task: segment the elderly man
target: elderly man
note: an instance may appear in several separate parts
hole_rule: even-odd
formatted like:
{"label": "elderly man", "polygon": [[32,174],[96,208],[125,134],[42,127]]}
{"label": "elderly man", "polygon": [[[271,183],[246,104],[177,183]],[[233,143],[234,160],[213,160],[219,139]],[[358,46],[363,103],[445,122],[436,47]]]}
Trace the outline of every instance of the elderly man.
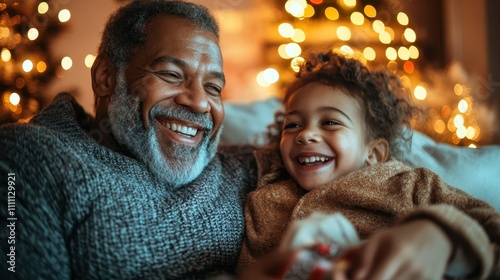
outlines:
{"label": "elderly man", "polygon": [[96,99],[96,118],[91,120],[69,94],[59,95],[50,106],[32,119],[29,124],[4,126],[0,131],[0,166],[3,176],[9,176],[9,197],[6,189],[8,181],[3,182],[1,217],[16,227],[2,227],[2,236],[12,236],[13,244],[2,239],[2,267],[8,266],[9,271],[3,269],[2,274],[20,279],[72,278],[113,279],[199,278],[234,269],[242,241],[244,222],[242,207],[246,194],[256,183],[256,168],[251,149],[223,149],[216,155],[221,126],[224,115],[221,92],[225,84],[221,54],[218,43],[219,30],[214,18],[203,6],[178,1],[132,1],[114,14],[105,27],[98,56],[92,68],[92,84]]}

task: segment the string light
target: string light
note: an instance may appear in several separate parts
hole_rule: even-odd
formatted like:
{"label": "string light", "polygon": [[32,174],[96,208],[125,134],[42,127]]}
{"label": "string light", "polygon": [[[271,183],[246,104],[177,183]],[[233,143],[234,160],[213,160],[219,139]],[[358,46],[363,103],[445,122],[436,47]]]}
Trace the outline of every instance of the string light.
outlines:
{"label": "string light", "polygon": [[[395,20],[389,27],[390,21],[385,21],[387,14],[379,13],[373,5],[357,6],[358,2],[354,0],[341,0],[328,2],[321,0],[287,0],[284,6],[287,13],[292,17],[291,22],[281,22],[278,27],[278,32],[284,42],[280,43],[277,49],[279,57],[285,60],[290,60],[289,68],[295,72],[300,71],[298,66],[305,60],[301,57],[302,49],[302,44],[315,45],[315,42],[308,42],[309,38],[317,38],[317,36],[306,36],[309,32],[306,24],[295,24],[306,19],[312,23],[321,15],[316,15],[322,10],[329,23],[321,22],[319,26],[324,29],[327,24],[331,25],[331,30],[321,29],[325,37],[333,35],[331,42],[342,46],[333,46],[332,49],[350,57],[356,57],[365,64],[369,61],[381,62],[385,60],[388,71],[399,76],[401,81],[406,88],[413,88],[413,97],[421,104],[431,104],[437,98],[427,98],[434,93],[432,88],[422,85],[427,83],[420,81],[422,75],[418,72],[417,63],[420,56],[420,52],[417,46],[417,35],[415,31],[410,25],[410,18],[404,11],[398,11],[394,16]],[[473,117],[473,101],[466,91],[466,87],[462,84],[455,83],[448,89],[461,99],[452,105],[440,105],[436,108],[430,108],[429,115],[428,127],[422,127],[425,131],[433,132],[443,137],[447,137],[446,141],[456,144],[480,139],[480,129]],[[259,85],[268,87],[287,75],[276,75],[281,70],[273,68],[276,72],[272,75],[273,79],[266,78],[265,71],[260,72],[257,78]],[[310,25],[312,31],[315,25]],[[369,41],[376,37],[376,41]],[[302,27],[297,29],[294,25]],[[476,147],[473,143],[470,147]]]}
{"label": "string light", "polygon": [[0,124],[22,120],[27,121],[39,110],[42,97],[39,93],[40,86],[54,77],[56,59],[53,59],[47,42],[62,29],[56,27],[62,22],[67,22],[71,17],[70,11],[66,9],[60,10],[59,5],[51,5],[44,1],[34,5],[19,5],[19,1],[7,1],[7,3],[0,3],[0,88],[2,89],[0,103]]}

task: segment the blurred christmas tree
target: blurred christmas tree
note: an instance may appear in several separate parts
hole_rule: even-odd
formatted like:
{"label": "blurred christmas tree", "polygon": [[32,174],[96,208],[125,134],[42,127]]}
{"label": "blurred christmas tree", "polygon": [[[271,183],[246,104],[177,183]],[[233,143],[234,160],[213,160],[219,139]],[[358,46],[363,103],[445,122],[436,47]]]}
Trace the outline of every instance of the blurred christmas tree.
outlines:
{"label": "blurred christmas tree", "polygon": [[420,52],[416,33],[409,18],[399,1],[387,0],[274,0],[275,12],[273,16],[276,20],[269,33],[266,58],[270,67],[258,74],[257,81],[262,86],[277,85],[281,88],[293,78],[298,65],[303,59],[301,55],[309,49],[328,47],[349,56],[355,57],[367,64],[384,65],[390,71],[400,77],[404,85],[412,91],[415,103],[426,111],[426,119],[422,122],[415,122],[415,128],[437,140],[457,145],[474,146],[480,138],[480,129],[476,121],[474,106],[474,101],[466,84],[468,82],[464,75],[457,75],[456,67],[451,71],[437,70],[426,66],[425,59]]}
{"label": "blurred christmas tree", "polygon": [[0,4],[0,93],[1,97],[0,104],[0,124],[21,121],[25,121],[38,112],[42,104],[39,94],[40,88],[51,80],[55,75],[57,68],[60,64],[58,59],[53,58],[49,49],[49,42],[64,29],[63,23],[69,19],[69,10],[59,9],[58,3],[46,2],[31,0],[23,1],[7,1]]}

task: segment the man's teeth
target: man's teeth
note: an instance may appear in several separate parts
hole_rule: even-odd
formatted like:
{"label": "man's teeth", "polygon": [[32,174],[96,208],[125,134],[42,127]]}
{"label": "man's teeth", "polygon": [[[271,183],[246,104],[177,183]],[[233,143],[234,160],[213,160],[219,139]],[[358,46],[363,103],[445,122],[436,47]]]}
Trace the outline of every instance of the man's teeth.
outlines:
{"label": "man's teeth", "polygon": [[198,130],[198,129],[178,124],[172,123],[174,124],[166,123],[165,122],[164,126],[173,131],[182,133],[190,136],[194,136],[197,134]]}
{"label": "man's teeth", "polygon": [[310,157],[299,157],[298,159],[299,163],[303,164],[306,163],[306,164],[309,163],[321,162],[325,162],[329,160],[327,157],[312,156]]}

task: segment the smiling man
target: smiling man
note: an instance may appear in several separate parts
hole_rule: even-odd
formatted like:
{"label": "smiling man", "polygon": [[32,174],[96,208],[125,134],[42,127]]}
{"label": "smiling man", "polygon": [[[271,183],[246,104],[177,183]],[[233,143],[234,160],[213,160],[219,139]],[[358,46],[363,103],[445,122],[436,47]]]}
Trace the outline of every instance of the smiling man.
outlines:
{"label": "smiling man", "polygon": [[[131,1],[110,18],[104,30],[97,58],[92,68],[92,85],[96,100],[96,118],[90,118],[69,94],[61,94],[28,124],[7,125],[0,129],[0,170],[15,180],[0,196],[2,204],[0,215],[3,221],[16,217],[15,230],[7,234],[2,228],[2,236],[15,234],[15,244],[2,241],[0,262],[11,261],[15,274],[3,266],[1,274],[10,279],[184,279],[203,278],[225,271],[233,272],[241,245],[244,225],[242,205],[247,192],[255,186],[257,172],[251,149],[239,147],[217,149],[224,114],[221,95],[225,82],[222,57],[218,42],[219,30],[214,18],[204,7],[181,1],[145,1]],[[14,196],[6,196],[9,190]]]}
{"label": "smiling man", "polygon": [[[100,49],[101,55],[93,66],[94,78],[93,82],[97,100],[97,116],[94,122],[94,128],[99,129],[99,122],[108,118],[111,124],[112,134],[106,134],[103,140],[116,150],[123,153],[128,152],[146,164],[156,177],[174,187],[184,185],[198,176],[215,154],[221,130],[221,124],[224,116],[221,93],[225,83],[222,67],[222,58],[218,43],[217,33],[197,26],[192,20],[176,16],[152,18],[147,24],[148,38],[143,46],[135,52],[126,65],[115,67],[106,55],[106,50],[116,47],[104,41]],[[113,68],[117,68],[115,84],[107,83]],[[104,36],[115,36],[109,33]]]}

